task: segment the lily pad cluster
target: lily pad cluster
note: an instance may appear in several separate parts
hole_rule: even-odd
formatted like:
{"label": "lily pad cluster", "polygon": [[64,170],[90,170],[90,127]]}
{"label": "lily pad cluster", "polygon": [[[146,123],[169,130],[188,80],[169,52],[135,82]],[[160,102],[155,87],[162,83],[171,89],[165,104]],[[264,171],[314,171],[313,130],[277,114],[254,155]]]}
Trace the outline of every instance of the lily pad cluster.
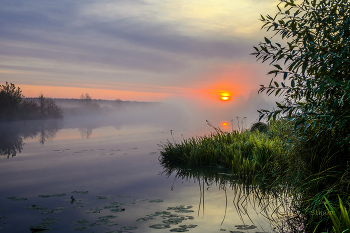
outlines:
{"label": "lily pad cluster", "polygon": [[42,222],[38,224],[34,225],[31,225],[29,229],[30,229],[31,232],[47,232],[55,230],[52,228],[49,228],[57,224],[56,221],[60,220],[57,218],[46,218],[41,220],[43,221]]}
{"label": "lily pad cluster", "polygon": [[[157,205],[157,203],[162,203],[163,199],[135,199],[125,202],[124,200],[132,197],[125,195],[116,195],[118,196],[103,195],[95,196],[95,199],[105,204],[101,206],[91,207],[87,209],[84,207],[86,200],[80,197],[89,194],[89,191],[82,190],[72,191],[70,195],[65,193],[38,195],[37,197],[40,199],[54,198],[48,202],[57,204],[55,197],[56,198],[64,197],[63,201],[62,206],[58,207],[50,206],[43,206],[44,201],[34,200],[29,200],[33,203],[24,207],[27,210],[39,212],[40,216],[53,214],[53,217],[43,219],[37,224],[28,226],[31,232],[44,232],[55,231],[54,226],[57,225],[58,218],[52,218],[59,214],[64,213],[68,214],[72,211],[76,211],[82,208],[81,213],[86,214],[86,218],[78,219],[72,219],[72,229],[75,231],[85,231],[98,226],[107,228],[104,232],[109,233],[130,232],[138,229],[139,226],[121,225],[119,229],[115,229],[111,228],[119,225],[116,214],[122,213],[126,211],[128,206],[143,202]],[[151,223],[147,226],[154,229],[168,229],[172,232],[185,232],[192,228],[194,228],[198,225],[188,224],[184,224],[184,221],[194,219],[194,217],[186,214],[194,212],[191,206],[180,205],[173,207],[168,207],[166,211],[159,211],[145,216],[136,220],[136,222],[144,222],[152,220],[160,220],[160,223],[154,222]],[[12,196],[7,198],[12,201],[27,201],[27,198]],[[108,200],[114,199],[116,197],[121,200],[108,203]],[[2,224],[1,220],[6,216],[0,216],[0,224]],[[90,214],[97,215],[96,217],[91,216]],[[94,231],[98,231],[96,227]]]}
{"label": "lily pad cluster", "polygon": [[[192,220],[195,218],[192,216],[188,216],[175,214],[168,211],[163,211],[159,212],[155,212],[154,214],[149,214],[144,217],[140,218],[135,221],[139,222],[143,222],[156,219],[158,217],[162,219],[162,223],[154,224],[149,226],[150,228],[157,229],[166,229],[179,224],[186,220]],[[171,210],[175,212],[182,213],[187,213],[194,212],[193,210],[189,210],[193,207],[191,206],[187,206],[186,208],[184,204],[179,206],[173,207],[168,207],[167,210]],[[179,227],[170,229],[171,232],[183,232],[190,231],[187,229],[194,228],[198,225],[189,224],[187,225],[179,225]]]}
{"label": "lily pad cluster", "polygon": [[12,197],[7,197],[7,199],[9,199],[13,201],[25,201],[28,199],[26,198],[22,198],[15,196],[10,196]]}

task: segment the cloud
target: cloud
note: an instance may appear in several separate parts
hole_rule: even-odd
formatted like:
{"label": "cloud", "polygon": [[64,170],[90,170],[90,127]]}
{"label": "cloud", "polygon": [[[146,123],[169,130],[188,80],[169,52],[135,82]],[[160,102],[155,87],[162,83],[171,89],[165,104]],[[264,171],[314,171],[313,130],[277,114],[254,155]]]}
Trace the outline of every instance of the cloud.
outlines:
{"label": "cloud", "polygon": [[[224,64],[231,64],[248,61],[254,44],[251,39],[239,35],[225,34],[224,31],[235,30],[225,23],[218,27],[214,26],[219,24],[221,12],[230,13],[225,7],[211,1],[201,2],[201,9],[205,9],[207,2],[218,8],[201,15],[203,11],[196,8],[196,1],[184,2],[165,1],[160,3],[152,0],[119,0],[115,1],[105,0],[48,1],[44,0],[14,0],[0,2],[0,69],[9,70],[3,77],[13,82],[37,85],[48,85],[64,86],[70,83],[84,85],[102,84],[114,86],[121,82],[130,84],[151,85],[179,87],[183,86],[195,88],[194,83],[199,82],[202,74],[208,71],[218,69]],[[185,9],[180,11],[181,3]]]}

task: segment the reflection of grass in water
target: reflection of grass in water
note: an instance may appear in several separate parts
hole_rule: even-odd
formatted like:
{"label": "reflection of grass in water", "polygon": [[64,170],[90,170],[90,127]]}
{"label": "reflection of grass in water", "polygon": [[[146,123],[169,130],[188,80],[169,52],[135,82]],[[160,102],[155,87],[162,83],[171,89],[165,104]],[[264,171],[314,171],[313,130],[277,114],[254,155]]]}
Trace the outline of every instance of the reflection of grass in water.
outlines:
{"label": "reflection of grass in water", "polygon": [[205,185],[209,187],[213,185],[216,185],[225,192],[226,200],[226,206],[223,212],[223,220],[221,224],[224,224],[228,199],[226,191],[229,188],[234,190],[233,203],[237,213],[244,225],[236,225],[238,230],[246,230],[256,228],[256,225],[247,225],[242,217],[246,215],[253,224],[248,212],[248,204],[256,211],[260,209],[257,213],[266,219],[272,227],[275,227],[282,231],[290,229],[286,223],[286,219],[280,217],[283,216],[294,216],[299,213],[296,209],[290,208],[292,207],[289,189],[286,187],[276,185],[275,189],[270,186],[267,187],[260,183],[256,183],[230,174],[229,171],[222,168],[198,168],[178,167],[164,167],[164,173],[168,176],[174,173],[175,175],[175,179],[180,179],[187,180],[191,179],[198,181],[200,192],[198,215],[202,209],[204,216],[204,198]]}

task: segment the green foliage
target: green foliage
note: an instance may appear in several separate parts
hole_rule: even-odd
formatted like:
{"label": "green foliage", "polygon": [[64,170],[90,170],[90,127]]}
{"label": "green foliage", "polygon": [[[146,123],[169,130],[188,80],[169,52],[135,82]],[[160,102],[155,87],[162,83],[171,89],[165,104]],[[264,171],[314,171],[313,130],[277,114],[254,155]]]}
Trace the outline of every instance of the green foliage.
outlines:
{"label": "green foliage", "polygon": [[[286,121],[294,135],[288,134],[289,138],[287,143],[288,157],[301,172],[294,171],[295,182],[289,178],[289,184],[295,184],[295,193],[302,193],[299,201],[301,210],[307,217],[305,231],[313,229],[312,224],[319,222],[323,224],[333,220],[335,232],[339,232],[339,223],[334,216],[324,217],[314,216],[302,211],[303,207],[315,211],[324,211],[323,199],[326,195],[332,203],[337,195],[347,198],[349,191],[350,125],[350,3],[346,0],[303,0],[298,4],[292,0],[281,0],[278,6],[278,12],[274,17],[268,16],[260,18],[264,24],[262,28],[275,33],[271,38],[265,38],[255,49],[254,55],[263,62],[269,61],[273,68],[268,74],[272,74],[273,76],[268,86],[261,85],[259,92],[284,96],[284,102],[276,103],[277,109],[272,111],[260,110],[260,118],[267,117],[269,123]],[[332,207],[325,205],[328,209]]]}
{"label": "green foliage", "polygon": [[53,119],[62,118],[62,109],[58,106],[56,104],[54,100],[49,98],[45,98],[42,93],[38,98],[39,107],[40,113],[41,118],[49,118]]}
{"label": "green foliage", "polygon": [[250,132],[252,132],[256,130],[260,131],[261,132],[266,132],[268,127],[266,123],[261,122],[257,122],[253,124],[252,125],[250,129]]}
{"label": "green foliage", "polygon": [[234,131],[230,133],[218,132],[209,136],[205,136],[188,139],[180,143],[169,143],[164,144],[160,159],[161,164],[165,166],[169,164],[196,166],[222,166],[230,169],[233,174],[246,177],[252,177],[263,171],[265,172],[264,177],[270,176],[274,176],[279,173],[286,171],[287,164],[287,160],[283,159],[286,154],[283,148],[285,143],[281,138],[275,137],[268,137],[270,136],[257,130],[253,132],[246,131],[242,132]]}
{"label": "green foliage", "polygon": [[0,85],[0,121],[20,120],[43,119],[53,119],[62,118],[62,111],[60,107],[55,104],[54,99],[46,98],[41,94],[38,99],[38,101],[31,101],[23,100],[24,96],[23,96],[19,87],[16,88],[14,84],[6,82],[6,85]]}
{"label": "green foliage", "polygon": [[16,90],[16,88],[14,84],[6,82],[6,84],[4,85],[0,85],[0,121],[3,120],[9,120],[11,116],[15,115],[17,113],[19,106],[20,102],[21,102],[23,97],[22,92],[18,86]]}
{"label": "green foliage", "polygon": [[332,231],[332,232],[337,233],[349,232],[350,230],[350,220],[348,212],[350,212],[350,208],[347,210],[344,205],[340,197],[338,197],[339,201],[339,210],[336,209],[330,202],[326,197],[324,197],[325,201],[324,205],[325,205],[327,212],[327,213],[333,224]]}
{"label": "green foliage", "polygon": [[[295,123],[297,131],[305,131],[311,126],[317,129],[313,138],[321,137],[335,131],[337,139],[336,143],[341,145],[348,144],[350,140],[350,20],[349,16],[350,4],[347,0],[314,0],[310,1],[304,0],[301,4],[297,4],[292,0],[282,0],[278,6],[278,13],[273,17],[269,16],[261,17],[264,29],[271,30],[276,34],[271,38],[267,38],[255,48],[253,55],[263,62],[269,60],[274,69],[267,73],[275,75],[268,86],[261,85],[260,92],[266,92],[267,94],[284,95],[286,100],[284,103],[277,103],[277,111],[260,110],[260,118],[267,116],[269,120],[285,114]],[[286,41],[284,45],[272,41],[278,35]],[[275,79],[278,74],[283,75],[283,80],[280,84]]]}

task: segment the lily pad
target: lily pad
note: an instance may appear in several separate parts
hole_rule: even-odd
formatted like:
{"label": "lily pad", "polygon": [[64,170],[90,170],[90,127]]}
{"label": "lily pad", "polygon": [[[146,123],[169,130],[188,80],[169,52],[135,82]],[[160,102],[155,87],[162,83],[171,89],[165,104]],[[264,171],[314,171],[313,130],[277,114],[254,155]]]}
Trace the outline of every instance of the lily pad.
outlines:
{"label": "lily pad", "polygon": [[53,231],[53,229],[47,227],[49,226],[56,225],[56,221],[60,219],[54,218],[46,218],[42,220],[44,221],[43,222],[36,225],[33,225],[29,228],[32,233],[35,232],[46,232]]}
{"label": "lily pad", "polygon": [[151,225],[150,228],[157,229],[163,229],[170,228],[170,225],[164,224],[153,224],[155,225]]}
{"label": "lily pad", "polygon": [[82,194],[87,194],[90,192],[88,191],[74,191],[70,193],[81,194],[84,195]]}
{"label": "lily pad", "polygon": [[97,207],[93,208],[92,207],[89,211],[85,211],[85,213],[100,213],[101,210],[103,210],[103,208]]}
{"label": "lily pad", "polygon": [[125,203],[117,202],[113,202],[111,203],[110,204],[110,205],[104,207],[104,209],[108,209],[117,208],[123,205],[125,205]]}
{"label": "lily pad", "polygon": [[118,208],[113,208],[109,210],[113,213],[121,212],[125,211],[125,208],[120,208],[122,207]]}
{"label": "lily pad", "polygon": [[185,228],[174,228],[169,231],[171,232],[185,232],[190,231]]}
{"label": "lily pad", "polygon": [[48,214],[57,213],[61,213],[65,211],[66,209],[66,207],[58,207],[49,211],[45,211],[41,213],[43,214]]}
{"label": "lily pad", "polygon": [[41,233],[53,231],[53,229],[47,228],[45,226],[41,226],[40,224],[38,225],[34,225],[30,226],[29,230],[33,233],[35,232],[39,232]]}
{"label": "lily pad", "polygon": [[75,231],[84,231],[88,229],[88,227],[83,225],[84,226],[80,226],[72,229]]}
{"label": "lily pad", "polygon": [[238,228],[236,229],[242,230],[246,230],[258,228],[256,226],[252,225],[236,225],[234,226]]}
{"label": "lily pad", "polygon": [[161,199],[153,199],[155,200],[151,200],[148,202],[153,203],[160,203],[164,201]]}
{"label": "lily pad", "polygon": [[[179,225],[179,227],[184,228],[194,228],[198,226],[196,225],[190,224],[188,225]],[[221,230],[221,229],[220,228],[220,230]]]}
{"label": "lily pad", "polygon": [[95,226],[102,225],[98,223],[91,223],[93,224],[88,225],[92,227]]}
{"label": "lily pad", "polygon": [[54,225],[58,224],[55,222],[59,220],[58,218],[46,218],[41,220],[45,223],[44,224],[48,226]]}
{"label": "lily pad", "polygon": [[179,205],[181,206],[172,207],[168,207],[167,210],[174,210],[176,212],[183,213],[187,213],[194,212],[193,210],[189,210],[194,206],[189,206],[185,207],[185,205]]}
{"label": "lily pad", "polygon": [[185,220],[185,217],[169,217],[171,218],[161,221],[165,224],[170,225],[176,225],[180,223],[184,220]]}
{"label": "lily pad", "polygon": [[116,196],[119,198],[129,198],[131,196],[121,195]]}
{"label": "lily pad", "polygon": [[[113,215],[107,215],[105,216],[99,217],[97,221],[98,222],[102,222],[100,223],[106,224],[111,223],[111,220],[117,217]],[[114,224],[117,225],[119,224]]]}
{"label": "lily pad", "polygon": [[61,193],[61,194],[45,195],[39,195],[38,197],[44,198],[55,197],[59,197],[66,196],[66,194],[65,193]]}
{"label": "lily pad", "polygon": [[154,213],[158,216],[159,215],[171,215],[171,212],[165,211],[161,211],[163,212],[156,212]]}
{"label": "lily pad", "polygon": [[90,223],[88,222],[90,221],[84,219],[82,220],[74,221],[75,224],[79,224],[82,225]]}
{"label": "lily pad", "polygon": [[113,197],[111,196],[104,196],[100,195],[102,196],[97,196],[97,199],[113,199]]}
{"label": "lily pad", "polygon": [[7,197],[7,199],[9,199],[13,201],[24,201],[28,199],[26,198],[22,198],[15,196],[10,196],[12,197]]}
{"label": "lily pad", "polygon": [[124,230],[134,230],[138,228],[139,227],[126,226],[121,228]]}
{"label": "lily pad", "polygon": [[153,216],[146,216],[141,218],[140,218],[135,221],[140,222],[142,222],[152,220],[156,218]]}
{"label": "lily pad", "polygon": [[47,207],[39,207],[35,205],[30,206],[26,207],[26,209],[36,210],[41,211],[47,209]]}

